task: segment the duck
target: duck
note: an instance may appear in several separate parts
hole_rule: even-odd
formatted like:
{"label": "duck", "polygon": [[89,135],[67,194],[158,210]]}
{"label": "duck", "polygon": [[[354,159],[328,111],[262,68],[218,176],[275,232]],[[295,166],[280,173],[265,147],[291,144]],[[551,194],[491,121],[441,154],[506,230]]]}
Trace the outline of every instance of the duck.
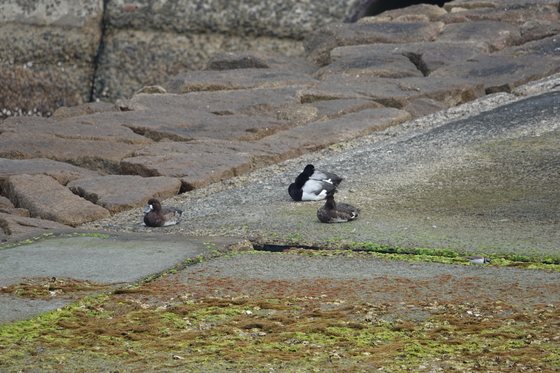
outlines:
{"label": "duck", "polygon": [[315,201],[325,199],[328,192],[335,189],[335,186],[329,182],[311,179],[307,172],[302,172],[295,180],[295,182],[289,185],[288,191],[290,196],[296,201]]}
{"label": "duck", "polygon": [[482,255],[473,255],[465,257],[467,259],[472,263],[475,264],[491,264],[491,263],[490,259]]}
{"label": "duck", "polygon": [[154,198],[148,200],[148,205],[144,212],[145,213],[143,221],[146,226],[155,227],[159,227],[173,225],[179,223],[182,217],[183,211],[177,208],[169,206],[162,206],[159,200]]}
{"label": "duck", "polygon": [[322,207],[318,209],[317,214],[318,219],[322,222],[327,223],[341,223],[350,221],[356,219],[360,213],[359,209],[349,204],[345,203],[339,203],[335,202],[334,198],[334,194],[339,192],[335,189],[328,192],[326,196],[326,203]]}
{"label": "duck", "polygon": [[304,168],[304,172],[309,175],[310,179],[328,182],[332,184],[337,188],[344,179],[345,181],[345,177],[334,174],[334,173],[322,171],[315,168],[313,164],[309,164]]}

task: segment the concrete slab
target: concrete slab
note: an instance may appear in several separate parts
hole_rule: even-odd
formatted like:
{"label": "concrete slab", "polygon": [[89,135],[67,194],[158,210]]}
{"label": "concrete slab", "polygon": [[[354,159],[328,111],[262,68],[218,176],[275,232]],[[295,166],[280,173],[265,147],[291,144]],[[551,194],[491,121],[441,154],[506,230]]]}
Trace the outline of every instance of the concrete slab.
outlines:
{"label": "concrete slab", "polygon": [[[0,250],[0,288],[38,278],[84,280],[90,282],[115,286],[131,284],[176,266],[184,265],[187,260],[211,256],[213,251],[223,251],[244,241],[225,237],[189,237],[159,233],[138,234],[91,232],[54,234],[33,242]],[[81,292],[77,294],[56,294],[49,298],[24,298],[9,294],[0,294],[0,324],[25,319],[44,312],[58,308],[93,292]]]}

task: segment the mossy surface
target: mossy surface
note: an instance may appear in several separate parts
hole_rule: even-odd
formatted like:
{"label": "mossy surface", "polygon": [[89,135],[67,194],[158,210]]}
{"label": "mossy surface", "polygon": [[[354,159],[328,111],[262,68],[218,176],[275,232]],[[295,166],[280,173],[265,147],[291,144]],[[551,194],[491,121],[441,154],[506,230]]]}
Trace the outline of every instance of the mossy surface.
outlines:
{"label": "mossy surface", "polygon": [[[365,282],[331,283],[325,280],[305,281],[297,284],[279,280],[240,283],[213,277],[192,277],[186,282],[180,282],[171,274],[164,275],[136,287],[116,290],[80,301],[68,306],[32,319],[0,328],[0,371],[69,372],[125,371],[254,372],[276,371],[287,372],[363,372],[381,369],[385,371],[432,371],[436,370],[514,372],[533,370],[552,371],[560,369],[560,304],[555,302],[523,308],[507,297],[481,298],[479,302],[444,301],[438,302],[412,297],[404,303],[370,303],[352,295],[351,288],[369,286]],[[293,248],[284,253],[267,255],[307,255],[392,258],[417,260],[429,258],[428,253],[417,254],[362,252],[339,250],[309,250]],[[451,254],[434,258],[469,264]],[[396,283],[385,287],[387,293],[399,291]],[[447,279],[434,279],[445,284]]]}

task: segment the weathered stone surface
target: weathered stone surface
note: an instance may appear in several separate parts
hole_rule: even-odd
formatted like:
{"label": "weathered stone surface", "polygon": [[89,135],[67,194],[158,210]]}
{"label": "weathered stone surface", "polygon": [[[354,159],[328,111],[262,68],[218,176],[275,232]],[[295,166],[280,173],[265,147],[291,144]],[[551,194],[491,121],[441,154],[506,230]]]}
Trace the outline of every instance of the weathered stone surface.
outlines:
{"label": "weathered stone surface", "polygon": [[104,207],[113,214],[136,207],[145,205],[150,198],[164,199],[175,195],[179,193],[181,186],[181,181],[175,178],[159,177],[144,178],[139,176],[125,175],[112,175],[108,176],[89,178],[83,178],[68,183],[67,187],[75,194],[97,205]]}
{"label": "weathered stone surface", "polygon": [[35,175],[36,174],[42,174],[50,176],[62,185],[66,185],[70,181],[86,177],[93,177],[100,176],[98,172],[93,171],[65,163],[43,158],[20,160],[15,160],[0,158],[0,191],[6,179],[12,175],[25,174]]}
{"label": "weathered stone surface", "polygon": [[331,24],[307,35],[304,41],[304,45],[309,57],[309,60],[321,66],[324,66],[330,63],[330,51],[336,47],[351,45],[383,43],[406,43],[428,41],[435,40],[443,28],[444,24],[439,22],[429,23],[378,22],[371,23],[347,24]]}
{"label": "weathered stone surface", "polygon": [[2,196],[0,196],[0,208],[13,208],[15,207],[11,201],[6,197]]}
{"label": "weathered stone surface", "polygon": [[[259,111],[259,115],[283,106],[300,103],[300,92],[308,86],[287,86],[289,87],[248,89],[228,91],[202,92],[193,92],[181,95],[148,95],[142,94],[136,95],[128,100],[119,100],[119,105],[125,107],[129,110],[149,109],[158,110],[163,107],[177,109],[185,111],[196,110],[201,110],[222,115],[233,114],[245,114],[250,115],[251,108]],[[267,115],[274,117],[274,114]]]}
{"label": "weathered stone surface", "polygon": [[530,56],[540,60],[542,57],[554,59],[560,59],[560,32],[553,36],[545,38],[541,40],[532,41],[519,46],[515,46],[503,49],[494,55],[516,57],[523,56]]}
{"label": "weathered stone surface", "polygon": [[164,176],[178,178],[182,181],[181,191],[189,191],[220,180],[224,178],[228,178],[248,172],[252,169],[252,157],[249,153],[233,150],[223,147],[216,147],[214,143],[165,143],[155,144],[145,149],[136,156],[125,159],[121,162],[121,173],[129,175],[139,175],[143,177]]}
{"label": "weathered stone surface", "polygon": [[379,52],[374,50],[366,54],[342,56],[335,61],[317,71],[312,77],[322,80],[331,75],[343,75],[357,77],[363,77],[367,76],[372,77],[395,78],[411,77],[415,76],[419,77],[423,76],[422,72],[406,57],[401,54]]}
{"label": "weathered stone surface", "polygon": [[[261,144],[268,144],[272,147],[282,143],[291,143],[292,147],[296,144],[307,152],[318,150],[327,146],[354,138],[358,136],[363,136],[375,131],[384,129],[410,119],[410,114],[401,110],[390,108],[380,108],[378,109],[369,109],[346,115],[336,119],[314,123],[303,126],[299,126],[289,131],[284,131],[258,141]],[[289,147],[283,151],[291,151]]]}
{"label": "weathered stone surface", "polygon": [[[109,211],[102,207],[94,204],[72,193],[68,188],[61,185],[55,180],[49,176],[43,175],[32,175],[22,174],[9,177],[4,184],[3,192],[12,202],[15,206],[29,210],[31,216],[54,221],[63,224],[75,227],[86,222],[97,220],[110,215]],[[40,184],[41,193],[37,193],[37,189]]]}
{"label": "weathered stone surface", "polygon": [[519,27],[521,35],[521,38],[518,44],[522,44],[537,40],[543,39],[555,35],[560,34],[560,21],[551,21],[533,20],[527,22]]}
{"label": "weathered stone surface", "polygon": [[131,155],[134,151],[144,146],[142,145],[133,145],[120,142],[71,139],[62,139],[55,136],[36,135],[29,133],[4,133],[0,135],[0,157],[10,159],[19,159],[48,158],[56,161],[65,162],[81,167],[106,173],[117,173],[119,163],[122,159]]}
{"label": "weathered stone surface", "polygon": [[0,5],[0,63],[3,67],[0,71],[0,108],[12,112],[51,114],[57,107],[73,105],[89,101],[94,72],[94,60],[101,39],[101,20],[103,13],[103,3],[98,1],[83,0],[73,1],[64,0],[60,1],[38,2],[3,1]]}
{"label": "weathered stone surface", "polygon": [[163,85],[167,92],[181,94],[200,91],[231,90],[261,88],[271,88],[284,86],[305,85],[312,85],[317,82],[307,74],[297,73],[281,70],[251,68],[249,69],[237,69],[233,74],[229,71],[198,71],[183,73],[171,79]]}
{"label": "weathered stone surface", "polygon": [[317,115],[318,109],[311,105],[293,105],[285,107],[279,108],[275,110],[276,113],[275,118],[281,120],[285,120],[289,122],[294,125],[300,125],[315,121]]}
{"label": "weathered stone surface", "polygon": [[501,6],[511,6],[509,7],[524,5],[528,3],[551,4],[558,4],[558,0],[454,0],[446,3],[442,7],[449,12],[456,11],[463,11],[467,9],[492,8],[497,8]]}
{"label": "weathered stone surface", "polygon": [[9,240],[9,237],[18,237],[39,235],[54,230],[71,230],[70,226],[62,224],[52,221],[35,218],[24,217],[17,215],[0,212],[0,228],[6,236],[2,241],[5,242]]}
{"label": "weathered stone surface", "polygon": [[481,55],[475,59],[471,59],[461,64],[457,64],[441,68],[430,75],[430,77],[437,78],[443,78],[456,77],[467,79],[472,82],[477,81],[484,84],[485,90],[487,94],[499,92],[510,92],[514,88],[530,81],[535,80],[560,71],[560,61],[556,60],[548,60],[533,58],[529,56],[513,58],[504,56],[493,55],[489,56]]}
{"label": "weathered stone surface", "polygon": [[302,58],[294,57],[289,57],[283,54],[277,53],[258,51],[242,51],[234,53],[228,52],[217,54],[208,61],[204,70],[227,70],[240,69],[261,68],[291,71],[311,75],[318,70],[318,66]]}
{"label": "weathered stone surface", "polygon": [[413,119],[425,116],[444,109],[448,107],[442,102],[427,98],[420,98],[413,101],[402,109],[410,113]]}
{"label": "weathered stone surface", "polygon": [[441,102],[448,106],[452,106],[476,99],[484,94],[482,82],[474,83],[469,80],[449,78],[445,79],[428,77],[420,78],[414,77],[410,78],[394,79],[367,77],[356,78],[336,75],[329,77],[318,85],[302,93],[302,102],[310,103],[315,101],[335,99],[369,99],[389,107],[402,108],[419,98],[430,98]]}
{"label": "weathered stone surface", "polygon": [[403,8],[386,11],[376,16],[360,18],[359,23],[380,22],[394,21],[399,22],[434,22],[441,16],[448,13],[445,9],[435,5],[425,4],[416,4]]}
{"label": "weathered stone surface", "polygon": [[335,119],[347,114],[353,113],[368,109],[373,109],[382,107],[382,105],[374,101],[361,99],[342,99],[338,100],[332,100],[318,101],[308,104],[317,108],[316,121],[321,121]]}
{"label": "weathered stone surface", "polygon": [[183,72],[202,69],[208,60],[219,52],[243,49],[256,49],[286,54],[290,56],[304,56],[304,49],[301,40],[287,39],[282,39],[272,36],[262,36],[228,35],[220,33],[205,32],[200,34],[145,29],[113,29],[109,28],[104,36],[105,46],[101,53],[93,84],[92,98],[106,101],[127,98],[143,86],[162,85],[171,78]]}
{"label": "weathered stone surface", "polygon": [[76,117],[84,115],[89,115],[98,113],[109,112],[118,112],[120,111],[119,107],[114,104],[106,102],[91,102],[71,107],[67,107],[63,106],[56,110],[50,118],[52,119],[59,120],[71,117]]}
{"label": "weathered stone surface", "polygon": [[447,24],[441,33],[437,38],[438,41],[452,41],[456,42],[463,41],[474,41],[486,43],[489,46],[491,53],[516,44],[520,40],[521,36],[518,28],[507,23],[494,21],[482,21],[480,22],[471,22]]}
{"label": "weathered stone surface", "polygon": [[525,2],[527,3],[514,5],[510,3],[501,4],[495,7],[488,7],[475,9],[471,9],[460,12],[455,12],[443,15],[436,20],[448,23],[457,22],[457,15],[468,22],[477,21],[497,21],[504,22],[519,26],[525,23],[533,20],[554,21],[559,19],[558,4],[550,4]]}
{"label": "weathered stone surface", "polygon": [[479,42],[422,42],[418,43],[390,44],[377,44],[337,47],[331,51],[331,60],[336,61],[341,58],[349,58],[355,55],[365,58],[372,53],[386,53],[405,56],[412,62],[421,73],[426,76],[440,67],[458,62],[462,62],[480,53],[485,54],[489,53],[489,47],[485,43]]}
{"label": "weathered stone surface", "polygon": [[93,140],[117,142],[128,144],[137,144],[144,145],[152,142],[151,140],[136,134],[130,129],[124,126],[111,123],[106,123],[98,121],[89,121],[87,117],[83,115],[78,118],[71,117],[65,118],[61,118],[57,121],[49,118],[35,117],[14,117],[6,119],[0,126],[1,137],[9,133],[22,134],[27,133],[34,136],[39,135],[43,136],[69,140],[73,139],[84,140]]}

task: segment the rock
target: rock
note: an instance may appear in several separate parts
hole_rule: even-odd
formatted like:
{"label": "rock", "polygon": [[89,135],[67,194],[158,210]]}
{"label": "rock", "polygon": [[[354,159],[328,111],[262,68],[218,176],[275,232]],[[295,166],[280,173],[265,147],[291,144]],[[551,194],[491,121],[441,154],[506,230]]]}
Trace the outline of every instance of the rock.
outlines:
{"label": "rock", "polygon": [[487,44],[491,53],[516,44],[520,40],[521,36],[518,28],[507,23],[494,21],[482,21],[480,22],[471,22],[447,24],[440,34],[437,38],[438,41],[452,41],[456,42],[463,41],[468,41],[483,42]]}
{"label": "rock", "polygon": [[317,71],[318,66],[302,58],[291,57],[278,53],[259,51],[240,51],[235,53],[227,52],[217,54],[208,61],[204,70],[229,70],[238,69],[263,68],[277,70],[283,70],[310,75]]}
{"label": "rock", "polygon": [[73,193],[95,204],[103,207],[110,211],[111,214],[145,205],[150,198],[164,199],[175,195],[179,193],[181,186],[181,181],[175,178],[159,177],[144,178],[139,176],[117,175],[111,175],[102,177],[84,178],[72,181],[67,186]]}
{"label": "rock", "polygon": [[410,59],[401,54],[379,52],[374,49],[366,54],[353,54],[346,56],[342,56],[335,61],[317,71],[312,77],[323,81],[326,77],[333,75],[342,75],[356,77],[378,77],[399,79],[405,77],[419,77],[423,76],[422,72],[412,63]]}
{"label": "rock", "polygon": [[512,89],[529,81],[539,79],[543,77],[560,71],[560,61],[556,60],[546,60],[528,56],[514,58],[496,55],[487,56],[481,55],[462,63],[448,66],[440,68],[430,75],[430,77],[437,78],[444,78],[457,77],[483,83],[487,94],[499,92],[511,92]]}
{"label": "rock", "polygon": [[[74,227],[84,223],[100,219],[110,215],[109,211],[73,194],[69,189],[61,185],[51,177],[44,175],[32,175],[22,174],[9,177],[4,184],[3,192],[12,202],[15,206],[29,210],[31,216],[53,221],[62,224]],[[39,185],[42,193],[37,193]]]}
{"label": "rock", "polygon": [[0,212],[0,228],[7,237],[2,238],[2,242],[13,242],[21,237],[36,236],[54,230],[71,230],[70,226],[47,220],[26,217]]}
{"label": "rock", "polygon": [[445,9],[435,5],[427,4],[416,4],[403,8],[390,10],[383,12],[376,16],[370,17],[364,17],[357,21],[358,23],[381,22],[393,21],[400,22],[436,22],[440,16],[447,14]]}
{"label": "rock", "polygon": [[144,149],[133,157],[124,159],[121,163],[120,173],[128,175],[139,175],[143,177],[166,176],[180,179],[182,184],[181,191],[189,191],[223,179],[246,173],[252,169],[252,156],[248,153],[229,149],[222,147],[215,147],[213,142],[202,143],[158,143]]}
{"label": "rock", "polygon": [[331,60],[336,61],[341,58],[348,58],[355,55],[365,58],[372,53],[387,53],[404,56],[425,76],[441,67],[458,62],[462,62],[478,54],[485,54],[489,53],[489,49],[487,45],[481,42],[422,42],[418,43],[390,44],[378,44],[337,47],[331,51]]}
{"label": "rock", "polygon": [[512,5],[511,1],[502,4],[498,4],[494,7],[487,7],[475,9],[471,9],[457,13],[450,13],[440,16],[437,20],[447,23],[456,22],[458,15],[467,22],[479,21],[498,21],[520,26],[527,22],[534,20],[554,21],[559,19],[558,7],[558,3],[550,4],[526,2],[523,4]]}
{"label": "rock", "polygon": [[167,92],[181,94],[192,92],[203,91],[231,90],[261,88],[271,88],[290,85],[312,85],[317,82],[306,74],[290,72],[290,71],[267,69],[252,68],[248,69],[237,69],[233,75],[230,71],[196,71],[180,74],[170,80],[163,85]]}
{"label": "rock", "polygon": [[57,120],[61,120],[67,118],[106,112],[119,112],[120,110],[116,105],[111,103],[105,102],[92,102],[70,107],[63,106],[56,110],[50,118]]}
{"label": "rock", "polygon": [[338,118],[344,115],[357,112],[368,109],[379,108],[383,106],[374,101],[361,99],[340,99],[336,100],[330,100],[318,101],[308,104],[317,108],[317,121],[329,120]]}
{"label": "rock", "polygon": [[15,207],[9,199],[3,196],[0,196],[0,208],[5,208],[3,209],[9,208],[13,208]]}
{"label": "rock", "polygon": [[80,178],[101,176],[98,172],[93,171],[68,164],[44,158],[40,158],[23,160],[16,160],[0,158],[0,189],[2,189],[4,182],[9,176],[21,174],[31,174],[29,175],[42,174],[47,175],[56,180],[59,184],[65,185],[69,182]]}
{"label": "rock", "polygon": [[7,109],[12,113],[38,115],[49,115],[61,106],[72,106],[89,101],[94,74],[94,62],[101,39],[101,21],[103,14],[103,2],[87,0],[44,2],[24,2],[8,0],[0,4],[0,43],[2,68],[0,72],[0,109]]}
{"label": "rock", "polygon": [[398,79],[367,77],[359,78],[334,75],[327,78],[318,85],[302,93],[302,102],[309,103],[316,101],[334,99],[369,99],[389,107],[402,108],[419,98],[430,98],[441,102],[448,106],[453,106],[476,99],[484,94],[482,83],[474,83],[470,80],[449,78],[445,79],[428,77],[420,78],[415,77]]}
{"label": "rock", "polygon": [[374,22],[372,23],[344,24],[332,24],[324,27],[307,35],[304,40],[304,44],[309,60],[321,66],[329,65],[330,61],[330,51],[336,47],[352,45],[383,43],[406,43],[426,41],[432,41],[437,37],[443,28],[444,24],[439,22],[431,23]]}
{"label": "rock", "polygon": [[381,108],[377,109],[369,109],[346,115],[336,119],[314,123],[303,126],[296,127],[289,131],[283,131],[258,141],[259,144],[270,144],[271,147],[283,142],[290,143],[294,146],[296,144],[307,152],[315,151],[324,147],[360,136],[366,135],[374,131],[378,131],[410,119],[410,115],[404,111],[391,108]]}
{"label": "rock", "polygon": [[560,21],[552,21],[532,20],[527,22],[520,26],[521,38],[518,44],[524,44],[529,42],[546,38],[555,35],[560,34]]}
{"label": "rock", "polygon": [[[119,105],[126,107],[130,110],[144,110],[148,109],[159,110],[163,107],[170,109],[182,111],[201,110],[220,115],[243,114],[250,115],[254,108],[258,113],[252,115],[260,115],[275,116],[274,109],[300,103],[300,92],[308,86],[286,86],[288,87],[272,88],[244,89],[240,90],[207,92],[193,92],[181,95],[137,95],[128,100],[119,100]],[[134,116],[134,114],[127,114],[127,116]],[[135,118],[139,122],[142,118]],[[138,113],[142,116],[146,113]]]}
{"label": "rock", "polygon": [[543,57],[547,59],[560,59],[560,33],[556,34],[556,35],[539,40],[528,42],[520,46],[514,46],[506,48],[494,54],[496,55],[513,57],[526,56],[538,57],[538,61]]}
{"label": "rock", "polygon": [[427,98],[420,98],[413,101],[409,104],[404,107],[403,109],[411,114],[412,119],[413,119],[425,116],[429,114],[434,113],[447,108],[447,105],[439,101]]}

